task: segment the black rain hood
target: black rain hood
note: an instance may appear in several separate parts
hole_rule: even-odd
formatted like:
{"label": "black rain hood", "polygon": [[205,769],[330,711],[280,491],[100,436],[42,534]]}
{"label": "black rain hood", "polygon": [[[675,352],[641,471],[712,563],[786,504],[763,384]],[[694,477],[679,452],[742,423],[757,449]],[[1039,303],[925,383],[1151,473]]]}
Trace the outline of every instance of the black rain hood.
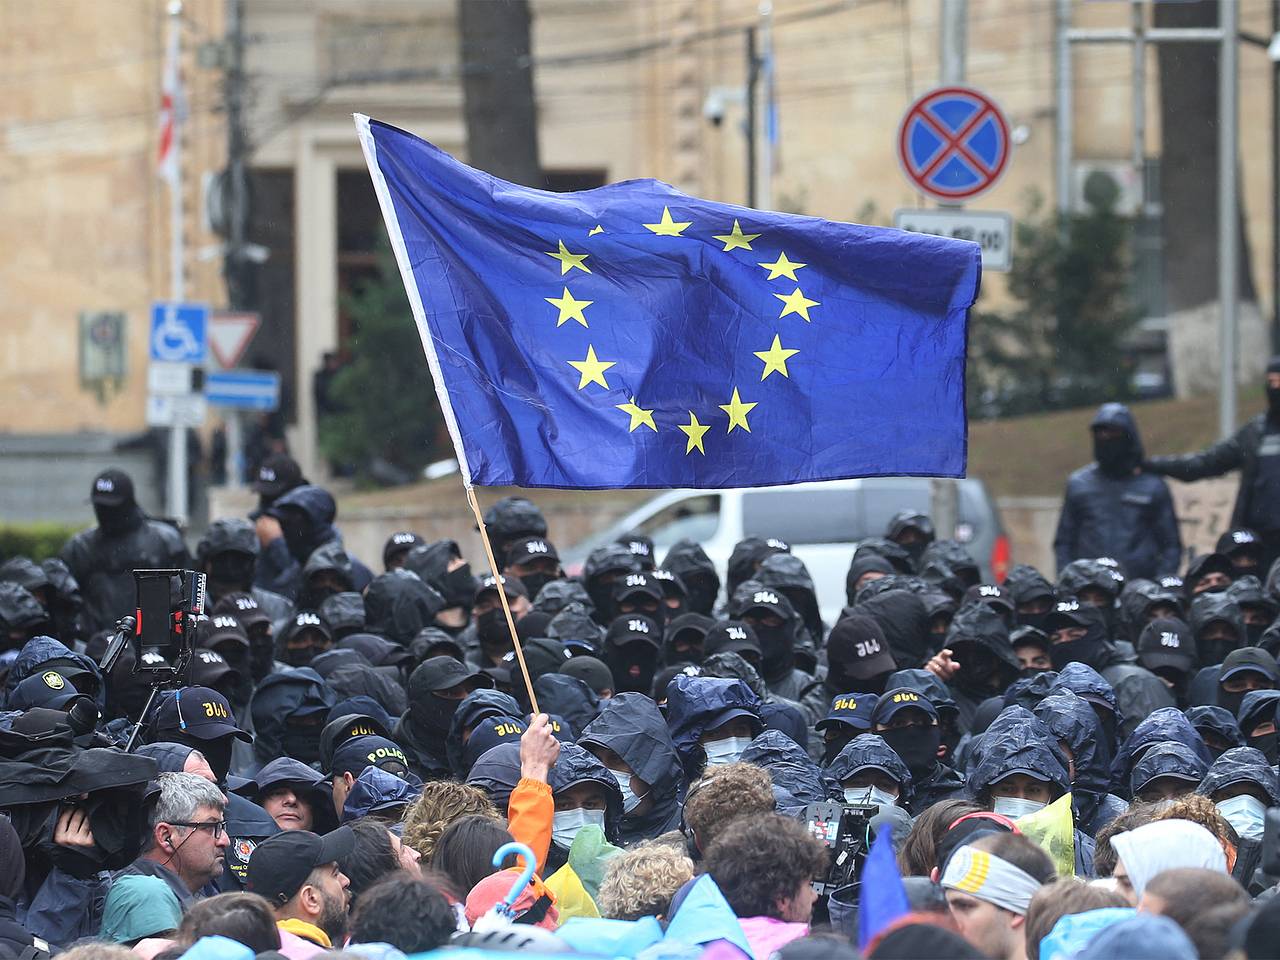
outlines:
{"label": "black rain hood", "polygon": [[607,705],[610,701],[601,701],[587,683],[578,677],[560,673],[547,673],[535,680],[533,687],[542,711],[559,717],[570,726],[576,739],[598,717],[602,705]]}
{"label": "black rain hood", "polygon": [[661,566],[679,577],[684,584],[688,593],[687,606],[688,610],[710,616],[719,592],[721,581],[715,566],[701,545],[690,539],[681,539],[671,546]]}
{"label": "black rain hood", "polygon": [[973,604],[959,610],[953,619],[946,638],[946,646],[952,650],[962,668],[953,676],[950,686],[972,697],[977,696],[979,700],[999,693],[1019,677],[1020,663],[1010,643],[1008,628],[1002,617],[987,604]]}
{"label": "black rain hood", "polygon": [[860,541],[854,553],[853,562],[868,556],[877,556],[887,560],[896,572],[902,574],[911,574],[915,572],[915,565],[909,552],[900,545],[893,541],[882,537],[869,537]]}
{"label": "black rain hood", "polygon": [[921,556],[916,571],[921,578],[930,583],[936,584],[959,599],[965,590],[981,582],[981,572],[979,566],[965,546],[955,539],[942,539],[931,542]]}
{"label": "black rain hood", "polygon": [[1073,599],[1058,602],[1050,618],[1058,616],[1060,612],[1069,610],[1071,617],[1084,621],[1085,635],[1077,639],[1051,645],[1048,652],[1054,668],[1060,672],[1072,663],[1084,663],[1097,670],[1103,669],[1114,656],[1114,647],[1109,640],[1110,628],[1105,610]]}
{"label": "black rain hood", "polygon": [[766,558],[773,554],[790,552],[790,546],[783,541],[773,538],[747,537],[736,543],[727,562],[726,593],[731,599],[743,583],[754,578],[756,571]]}
{"label": "black rain hood", "polygon": [[9,646],[8,633],[19,632],[30,636],[40,630],[50,629],[49,614],[26,588],[12,581],[0,581],[0,625],[6,634],[0,642],[5,647]]}
{"label": "black rain hood", "polygon": [[317,611],[330,627],[335,641],[365,630],[366,618],[363,596],[352,590],[331,595],[323,600]]}
{"label": "black rain hood", "polygon": [[[1228,745],[1228,749],[1246,745],[1235,717],[1231,712],[1222,707],[1214,705],[1202,705],[1189,708],[1183,713],[1202,736],[1207,732],[1212,733],[1219,737]],[[1209,747],[1211,754],[1214,748]]]}
{"label": "black rain hood", "polygon": [[338,535],[333,525],[336,514],[336,504],[331,494],[322,488],[310,484],[294,488],[277,499],[264,511],[265,515],[273,517],[281,524],[289,551],[298,563],[305,563],[318,546],[337,539]]}
{"label": "black rain hood", "polygon": [[367,630],[407,648],[417,634],[425,627],[433,625],[435,617],[445,606],[445,598],[411,571],[402,569],[382,574],[372,580],[364,595]]}
{"label": "black rain hood", "polygon": [[[1094,710],[1090,704],[1070,691],[1063,689],[1040,701],[1032,712],[1059,742],[1066,742],[1071,752],[1074,765],[1073,798],[1078,794],[1091,794],[1099,798],[1108,792],[1111,779],[1112,750]],[[1086,823],[1089,816],[1077,818]]]}
{"label": "black rain hood", "polygon": [[1231,786],[1247,783],[1259,786],[1270,799],[1268,806],[1273,807],[1280,806],[1280,779],[1275,768],[1269,764],[1266,757],[1258,750],[1248,747],[1237,747],[1224,752],[1210,767],[1195,792],[1210,797],[1217,792]]}
{"label": "black rain hood", "polygon": [[908,689],[917,692],[930,701],[938,712],[940,721],[948,719],[955,720],[958,716],[958,707],[948,687],[938,676],[925,669],[902,669],[888,676],[885,690]]}
{"label": "black rain hood", "polygon": [[1119,596],[1124,584],[1124,579],[1115,568],[1094,559],[1078,559],[1068,564],[1060,571],[1057,586],[1057,592],[1062,598],[1078,596],[1079,591],[1090,587],[1098,589],[1110,595],[1113,599]]}
{"label": "black rain hood", "polygon": [[[1143,462],[1144,452],[1136,422],[1128,408],[1123,404],[1111,402],[1101,405],[1090,426],[1093,437],[1094,458],[1103,474],[1116,479],[1132,475],[1134,470]],[[1122,436],[1115,440],[1101,440],[1094,431],[1103,427],[1114,428],[1122,432]]]}
{"label": "black rain hood", "polygon": [[755,577],[757,581],[784,594],[798,613],[803,624],[817,644],[821,641],[825,628],[821,618],[813,580],[803,561],[790,553],[775,553],[766,557],[759,567]]}
{"label": "black rain hood", "polygon": [[782,626],[774,628],[752,625],[761,648],[761,672],[767,682],[775,683],[788,677],[794,668],[802,621],[786,595],[755,580],[748,579],[742,582],[731,596],[728,611],[731,618],[741,620],[753,609],[768,608],[783,620]]}
{"label": "black rain hood", "polygon": [[582,583],[574,579],[560,578],[549,582],[540,589],[532,603],[531,612],[545,613],[553,619],[563,611],[575,603],[589,618],[594,609],[594,605],[590,595]]}
{"label": "black rain hood", "polygon": [[852,606],[856,603],[858,590],[858,582],[865,575],[869,573],[879,573],[887,577],[895,574],[895,569],[889,560],[877,554],[868,552],[860,556],[855,556],[846,575],[846,600],[848,605]]}
{"label": "black rain hood", "polygon": [[83,692],[94,698],[100,711],[105,707],[105,689],[98,666],[87,656],[74,652],[58,640],[47,636],[38,636],[25,643],[11,665],[5,680],[5,694],[6,700],[20,682],[37,673],[46,670],[56,670],[69,680]]}
{"label": "black rain hood", "polygon": [[1015,773],[1023,773],[1048,782],[1057,788],[1059,796],[1070,790],[1066,758],[1048,727],[1022,707],[1008,707],[991,725],[983,736],[980,750],[975,752],[976,763],[968,777],[968,785],[972,796],[986,800],[993,785]]}
{"label": "black rain hood", "polygon": [[[381,705],[389,715],[400,715],[407,710],[407,699],[404,689],[399,682],[400,671],[393,667],[375,667],[357,663],[348,663],[333,669],[325,678],[326,684],[333,692],[335,700],[348,699],[359,696],[368,696]],[[357,653],[353,650],[344,652]]]}
{"label": "black rain hood", "polygon": [[[405,648],[373,633],[354,633],[343,638],[338,644],[339,648],[357,650],[375,667],[392,667],[407,669],[413,664],[413,657]],[[451,641],[447,634],[442,634],[443,639]]]}
{"label": "black rain hood", "polygon": [[1128,785],[1130,796],[1137,797],[1140,792],[1154,780],[1164,777],[1174,777],[1185,781],[1190,785],[1198,784],[1207,772],[1209,764],[1186,746],[1175,742],[1162,742],[1151,746],[1133,767]]}
{"label": "black rain hood", "polygon": [[639,572],[641,568],[639,560],[626,546],[615,542],[593,549],[584,562],[582,580],[594,607],[592,614],[598,623],[606,626],[614,617],[613,591],[616,581],[630,573]]}
{"label": "black rain hood", "polygon": [[1132,767],[1143,754],[1155,744],[1163,742],[1179,743],[1186,747],[1207,766],[1212,763],[1213,758],[1197,730],[1177,708],[1167,707],[1157,710],[1140,722],[1121,746],[1112,765],[1112,783],[1117,792],[1122,790],[1127,794]]}
{"label": "black rain hood", "polygon": [[1067,690],[1089,702],[1101,705],[1115,717],[1117,729],[1121,718],[1114,689],[1095,669],[1086,663],[1072,662],[1063,667],[1057,674],[1057,681],[1051,690],[1051,694],[1060,689]]}
{"label": "black rain hood", "polygon": [[891,590],[859,601],[851,611],[871,617],[878,622],[884,634],[898,669],[920,668],[933,653],[928,629],[929,619],[924,602],[918,594],[904,590]]}
{"label": "black rain hood", "polygon": [[766,770],[770,776],[778,812],[790,816],[803,816],[804,808],[810,804],[843,797],[825,778],[822,770],[809,756],[805,749],[783,733],[776,730],[766,730],[751,741],[740,756],[740,762],[749,763]]}
{"label": "black rain hood", "polygon": [[1151,618],[1150,612],[1157,604],[1171,604],[1177,612],[1177,619],[1183,619],[1185,615],[1185,606],[1180,592],[1169,589],[1154,581],[1145,579],[1137,579],[1127,582],[1119,597],[1119,623],[1125,639],[1136,645],[1142,631]]}
{"label": "black rain hood", "polygon": [[599,786],[604,792],[606,798],[605,829],[606,839],[615,844],[619,843],[623,804],[621,791],[615,778],[597,758],[581,747],[572,743],[562,743],[559,756],[552,768],[549,777],[553,797],[576,785],[590,783]]}
{"label": "black rain hood", "polygon": [[872,768],[882,771],[900,784],[899,805],[905,806],[910,799],[912,779],[908,768],[898,755],[878,734],[864,733],[854,737],[825,769],[826,776],[841,784],[860,770]]}
{"label": "black rain hood", "polygon": [[507,814],[510,795],[521,779],[520,743],[502,743],[485,752],[476,760],[467,776],[466,783],[483,789],[489,796],[500,814]]}
{"label": "black rain hood", "polygon": [[578,743],[582,747],[599,746],[615,752],[639,778],[649,785],[649,795],[653,800],[652,810],[639,817],[624,816],[618,833],[624,845],[630,845],[679,828],[681,813],[678,797],[682,783],[682,769],[665,720],[655,703],[648,697],[638,693],[623,693],[605,702],[599,716],[584,728]]}
{"label": "black rain hood", "polygon": [[469,731],[486,718],[505,717],[520,721],[524,713],[515,699],[509,695],[492,689],[479,689],[469,694],[459,704],[454,714],[446,740],[446,749],[448,762],[455,778],[465,777],[467,773],[464,757],[464,731]]}
{"label": "black rain hood", "polygon": [[265,763],[282,756],[289,756],[309,764],[319,762],[319,739],[323,722],[298,727],[297,722],[304,719],[324,718],[336,702],[334,694],[314,670],[304,667],[280,670],[267,676],[255,691],[249,707],[254,726],[254,753],[259,762]]}
{"label": "black rain hood", "polygon": [[720,718],[730,711],[738,710],[755,717],[759,724],[760,699],[743,680],[711,678],[678,674],[667,687],[667,720],[674,746],[689,779],[695,778],[705,764],[705,753],[698,741],[703,733],[724,723]]}
{"label": "black rain hood", "polygon": [[1051,693],[1057,684],[1058,674],[1052,670],[1037,672],[1030,676],[1021,677],[1009,686],[1001,699],[1004,705],[1018,704],[1034,712],[1037,705]]}
{"label": "black rain hood", "polygon": [[[1239,604],[1228,592],[1198,594],[1190,604],[1189,623],[1195,636],[1199,661],[1203,666],[1221,663],[1230,652],[1245,645],[1247,633]],[[1234,631],[1236,639],[1234,643],[1224,641],[1210,642],[1201,640],[1203,631],[1213,622],[1224,622]]]}
{"label": "black rain hood", "polygon": [[546,628],[547,636],[569,646],[588,648],[593,656],[597,656],[602,652],[606,630],[593,619],[591,608],[575,601],[568,604],[553,616]]}

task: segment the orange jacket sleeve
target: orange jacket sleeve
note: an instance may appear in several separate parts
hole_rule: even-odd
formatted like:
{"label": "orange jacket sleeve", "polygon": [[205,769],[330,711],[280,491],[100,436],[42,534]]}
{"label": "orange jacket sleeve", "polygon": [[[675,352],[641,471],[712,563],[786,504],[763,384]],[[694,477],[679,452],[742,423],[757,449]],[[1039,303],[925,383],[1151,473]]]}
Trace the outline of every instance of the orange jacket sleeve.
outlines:
{"label": "orange jacket sleeve", "polygon": [[508,830],[515,841],[528,845],[532,849],[537,860],[537,875],[542,876],[544,871],[551,841],[554,810],[554,802],[550,786],[546,783],[521,777],[510,795],[508,807]]}

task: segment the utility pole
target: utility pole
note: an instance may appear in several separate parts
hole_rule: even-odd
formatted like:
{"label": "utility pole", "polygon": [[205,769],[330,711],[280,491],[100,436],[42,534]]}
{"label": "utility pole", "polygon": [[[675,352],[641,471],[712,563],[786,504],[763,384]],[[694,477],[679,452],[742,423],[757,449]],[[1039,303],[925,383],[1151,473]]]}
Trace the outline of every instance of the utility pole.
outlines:
{"label": "utility pole", "polygon": [[1237,225],[1238,203],[1237,160],[1236,152],[1238,125],[1238,52],[1239,8],[1236,2],[1221,2],[1219,6],[1220,21],[1218,149],[1218,224],[1219,238],[1218,281],[1220,305],[1220,364],[1219,433],[1221,440],[1230,437],[1236,430],[1237,408],[1238,303],[1239,293],[1238,242]]}
{"label": "utility pole", "polygon": [[774,96],[774,56],[772,36],[772,15],[773,9],[771,0],[761,0],[759,6],[761,51],[760,67],[763,71],[763,88],[764,112],[763,135],[760,139],[759,180],[757,189],[758,207],[762,209],[771,209],[773,204],[772,193],[772,179],[774,167],[774,142],[776,118]]}
{"label": "utility pole", "polygon": [[746,143],[746,168],[747,206],[757,208],[758,187],[757,152],[758,122],[758,104],[757,100],[760,71],[760,60],[756,52],[757,31],[755,26],[748,26],[745,30],[745,47],[747,70],[745,93],[746,121],[744,135]]}
{"label": "utility pole", "polygon": [[[167,8],[166,74],[164,83],[172,112],[171,166],[168,176],[170,200],[170,299],[175,304],[185,302],[185,266],[183,144],[186,107],[182,83],[181,58],[182,0],[171,0]],[[184,422],[171,425],[168,440],[166,506],[168,515],[184,526],[187,518],[188,488],[187,427]]]}
{"label": "utility pole", "polygon": [[[940,80],[943,85],[955,85],[964,83],[966,74],[968,0],[940,0],[939,50],[941,67]],[[958,483],[952,478],[934,478],[931,482],[931,515],[938,538],[947,539],[954,538],[958,520]],[[945,204],[946,207],[957,208],[960,204]]]}
{"label": "utility pole", "polygon": [[[246,162],[248,150],[243,117],[245,84],[244,61],[245,44],[244,25],[244,0],[227,0],[227,21],[225,91],[227,112],[228,162],[224,193],[227,219],[227,242],[223,270],[230,310],[248,309],[248,282],[247,231],[248,197]],[[239,410],[229,409],[225,412],[228,485],[239,488],[243,478],[243,452],[241,415]]]}

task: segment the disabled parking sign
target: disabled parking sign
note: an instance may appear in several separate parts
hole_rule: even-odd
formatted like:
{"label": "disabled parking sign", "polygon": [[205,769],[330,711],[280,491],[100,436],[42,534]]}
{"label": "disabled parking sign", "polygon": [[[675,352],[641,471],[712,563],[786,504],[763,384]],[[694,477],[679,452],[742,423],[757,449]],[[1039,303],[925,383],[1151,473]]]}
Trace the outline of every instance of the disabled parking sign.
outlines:
{"label": "disabled parking sign", "polygon": [[942,202],[960,203],[982,194],[995,184],[1008,164],[1011,140],[1007,120],[996,103],[981,91],[965,86],[948,86],[931,91],[915,101],[904,117],[898,133],[898,154],[904,173],[916,188]]}
{"label": "disabled parking sign", "polygon": [[157,302],[152,304],[149,346],[150,359],[155,362],[192,364],[201,365],[206,361],[208,324],[210,310],[206,304]]}

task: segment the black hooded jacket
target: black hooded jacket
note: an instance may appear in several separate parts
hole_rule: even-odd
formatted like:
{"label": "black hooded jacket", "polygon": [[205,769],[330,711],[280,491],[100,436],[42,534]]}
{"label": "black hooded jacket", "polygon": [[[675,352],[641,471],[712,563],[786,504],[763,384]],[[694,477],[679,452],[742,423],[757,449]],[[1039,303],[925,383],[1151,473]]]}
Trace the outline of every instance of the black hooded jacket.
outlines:
{"label": "black hooded jacket", "polygon": [[118,532],[108,532],[99,526],[77,533],[65,545],[59,555],[79,584],[84,600],[83,616],[89,632],[114,629],[118,619],[134,614],[136,599],[135,581],[131,572],[135,569],[187,569],[193,564],[180,532],[170,524],[150,519],[134,503],[132,519]]}
{"label": "black hooded jacket", "polygon": [[1127,407],[1113,402],[1101,406],[1090,427],[1113,427],[1124,431],[1127,448],[1116,459],[1093,463],[1074,472],[1068,480],[1054,546],[1058,569],[1079,558],[1115,557],[1131,577],[1153,578],[1178,571],[1182,545],[1171,498],[1165,483],[1158,477],[1140,470],[1144,456],[1137,425]]}
{"label": "black hooded jacket", "polygon": [[[277,499],[263,512],[281,523],[285,535],[269,544],[261,551],[255,573],[254,585],[291,599],[296,599],[303,583],[303,566],[317,548],[330,542],[342,542],[333,524],[336,513],[336,503],[327,490],[307,484],[292,489]],[[373,574],[359,561],[351,558],[351,577],[353,590],[361,591],[369,584]]]}
{"label": "black hooded jacket", "polygon": [[261,765],[282,756],[290,756],[308,763],[319,764],[319,737],[323,724],[315,724],[313,733],[308,735],[290,727],[290,720],[317,715],[324,717],[337,701],[333,692],[313,669],[304,667],[280,670],[266,677],[255,691],[250,706],[255,731],[253,747],[256,758]]}
{"label": "black hooded jacket", "polygon": [[385,573],[373,579],[365,593],[366,629],[406,648],[423,628],[433,624],[435,616],[445,608],[445,598],[411,571],[402,569]]}
{"label": "black hooded jacket", "polygon": [[934,652],[928,630],[929,620],[925,603],[918,594],[907,590],[892,589],[861,600],[847,612],[869,616],[876,620],[884,634],[898,670],[922,667]]}
{"label": "black hooded jacket", "polygon": [[1077,827],[1090,836],[1125,809],[1125,802],[1109,792],[1111,777],[1112,749],[1094,710],[1090,704],[1066,688],[1039,701],[1033,712],[1060,742],[1065,742],[1071,751],[1074,774],[1072,785],[1072,804]]}
{"label": "black hooded jacket", "polygon": [[766,730],[754,739],[743,752],[740,762],[753,764],[766,770],[770,774],[777,811],[785,815],[800,816],[808,804],[841,798],[841,794],[834,783],[827,780],[819,766],[800,745],[783,733],[775,730]]}
{"label": "black hooded jacket", "polygon": [[508,717],[518,720],[522,717],[521,708],[514,698],[507,694],[492,689],[480,689],[468,694],[459,704],[452,720],[445,744],[450,769],[455,779],[462,779],[467,773],[464,757],[464,738],[483,719],[494,717]]}
{"label": "black hooded jacket", "polygon": [[666,722],[656,705],[650,698],[638,693],[623,693],[605,702],[599,716],[586,726],[578,742],[589,751],[593,745],[615,752],[639,778],[649,785],[648,795],[653,802],[649,812],[633,817],[624,812],[619,830],[620,841],[625,845],[630,845],[679,828],[681,813],[678,797],[681,789],[683,774]]}
{"label": "black hooded jacket", "polygon": [[688,593],[687,610],[709,616],[714,608],[720,587],[720,579],[714,564],[700,545],[693,540],[683,539],[672,545],[662,563],[662,568],[678,576],[684,584]]}
{"label": "black hooded jacket", "polygon": [[999,694],[1018,677],[1020,665],[1011,645],[1007,625],[997,612],[986,604],[972,604],[956,612],[947,635],[946,646],[953,651],[954,659],[962,666],[947,684],[959,710],[960,730],[969,730],[978,707],[988,697]]}

